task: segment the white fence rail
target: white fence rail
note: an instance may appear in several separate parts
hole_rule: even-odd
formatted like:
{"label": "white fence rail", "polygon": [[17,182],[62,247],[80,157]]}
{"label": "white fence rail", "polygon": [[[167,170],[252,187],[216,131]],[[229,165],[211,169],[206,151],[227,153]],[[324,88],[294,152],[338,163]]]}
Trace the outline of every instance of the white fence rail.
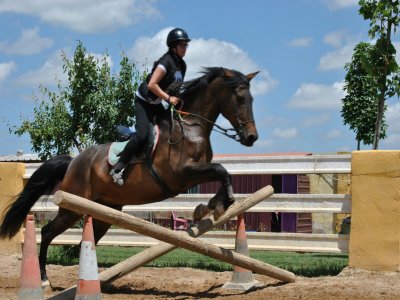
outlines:
{"label": "white fence rail", "polygon": [[[239,157],[225,157],[213,160],[223,164],[230,174],[348,174],[351,170],[351,155],[311,155],[309,156],[261,156]],[[273,233],[261,232],[247,232],[249,249],[312,252],[325,252],[348,253],[348,235],[328,234]],[[351,196],[343,194],[275,194],[249,210],[249,212],[300,212],[351,213]],[[129,213],[161,211],[167,212],[172,211],[180,212],[185,211],[192,211],[200,203],[206,203],[214,195],[206,194],[185,194],[156,203],[143,205],[129,205],[124,207],[123,211]],[[158,242],[155,240],[126,230],[112,229],[102,238],[99,244],[104,245],[139,246],[150,246]],[[234,232],[214,231],[205,235],[202,239],[217,245],[228,248],[234,248]],[[78,244],[81,236],[80,230],[70,229],[55,239],[52,244]],[[54,205],[51,196],[38,201],[31,210],[37,213],[49,213],[58,211],[58,207]],[[27,164],[25,179],[29,177],[41,164]],[[246,198],[248,194],[235,194],[236,199]],[[37,238],[40,242],[40,235],[37,231]]]}
{"label": "white fence rail", "polygon": [[[256,250],[264,250],[285,251],[308,252],[341,253],[348,253],[349,235],[329,234],[313,234],[291,233],[250,232],[246,232],[249,249]],[[116,246],[114,245],[125,246],[148,247],[159,243],[158,240],[130,231],[122,229],[112,229],[100,240],[99,245]],[[235,232],[231,231],[211,231],[198,238],[215,245],[229,249],[235,249]],[[54,245],[77,245],[81,241],[82,233],[82,229],[69,229],[63,234],[55,238],[52,243]],[[41,240],[39,228],[36,233],[38,243]]]}
{"label": "white fence rail", "polygon": [[[340,194],[276,194],[249,209],[248,212],[320,212],[343,213],[350,213],[351,209],[351,199],[350,195]],[[128,205],[123,207],[123,212],[129,213],[140,212],[166,212],[177,211],[175,212],[189,211],[193,212],[196,206],[201,203],[207,203],[215,194],[184,194],[176,197],[167,199],[161,202],[142,205]],[[42,197],[31,209],[32,212],[42,212],[46,213],[58,211],[58,206],[53,203],[52,196]],[[251,194],[235,194],[235,199],[240,200],[248,197]]]}

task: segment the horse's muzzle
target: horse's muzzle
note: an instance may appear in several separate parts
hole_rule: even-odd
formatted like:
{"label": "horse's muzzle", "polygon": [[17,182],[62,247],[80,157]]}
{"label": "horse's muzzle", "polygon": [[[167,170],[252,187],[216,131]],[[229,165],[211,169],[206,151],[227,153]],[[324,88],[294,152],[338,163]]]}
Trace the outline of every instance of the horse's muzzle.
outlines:
{"label": "horse's muzzle", "polygon": [[247,132],[245,129],[240,136],[240,140],[241,144],[249,147],[253,146],[254,142],[258,139],[258,135],[257,131],[251,132]]}

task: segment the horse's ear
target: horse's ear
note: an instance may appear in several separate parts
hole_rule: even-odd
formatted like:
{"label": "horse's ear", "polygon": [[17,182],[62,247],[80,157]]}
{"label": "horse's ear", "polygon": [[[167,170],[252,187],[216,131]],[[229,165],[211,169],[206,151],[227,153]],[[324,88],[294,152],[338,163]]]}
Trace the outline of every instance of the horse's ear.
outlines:
{"label": "horse's ear", "polygon": [[223,68],[224,74],[226,77],[234,77],[234,74],[231,70]]}
{"label": "horse's ear", "polygon": [[258,72],[254,72],[246,75],[246,76],[249,80],[249,81],[253,79],[260,71],[256,71]]}

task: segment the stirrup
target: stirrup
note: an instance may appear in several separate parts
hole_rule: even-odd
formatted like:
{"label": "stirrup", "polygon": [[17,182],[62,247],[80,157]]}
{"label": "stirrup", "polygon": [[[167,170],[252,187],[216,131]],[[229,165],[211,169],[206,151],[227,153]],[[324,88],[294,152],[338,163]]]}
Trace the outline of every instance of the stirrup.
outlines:
{"label": "stirrup", "polygon": [[114,182],[120,186],[122,186],[124,183],[122,176],[123,178],[123,173],[125,169],[125,166],[122,166],[124,167],[119,170],[117,169],[120,169],[115,167],[110,171],[109,175],[110,174]]}

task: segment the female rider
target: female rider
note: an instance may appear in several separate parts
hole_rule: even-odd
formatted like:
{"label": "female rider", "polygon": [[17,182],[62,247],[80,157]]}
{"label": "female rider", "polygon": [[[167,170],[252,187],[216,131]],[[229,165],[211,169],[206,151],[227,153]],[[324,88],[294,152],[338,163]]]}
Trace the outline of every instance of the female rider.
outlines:
{"label": "female rider", "polygon": [[178,104],[180,100],[176,95],[180,87],[183,82],[186,71],[186,64],[183,58],[185,56],[187,47],[190,40],[186,32],[180,28],[175,28],[169,32],[166,43],[169,49],[159,60],[155,62],[151,73],[148,75],[146,80],[141,83],[135,97],[136,121],[136,133],[129,141],[119,156],[119,160],[109,173],[115,182],[122,187],[123,183],[123,172],[132,156],[137,155],[139,150],[147,142],[152,126],[150,126],[154,119],[164,108],[162,102],[164,101],[172,105]]}

